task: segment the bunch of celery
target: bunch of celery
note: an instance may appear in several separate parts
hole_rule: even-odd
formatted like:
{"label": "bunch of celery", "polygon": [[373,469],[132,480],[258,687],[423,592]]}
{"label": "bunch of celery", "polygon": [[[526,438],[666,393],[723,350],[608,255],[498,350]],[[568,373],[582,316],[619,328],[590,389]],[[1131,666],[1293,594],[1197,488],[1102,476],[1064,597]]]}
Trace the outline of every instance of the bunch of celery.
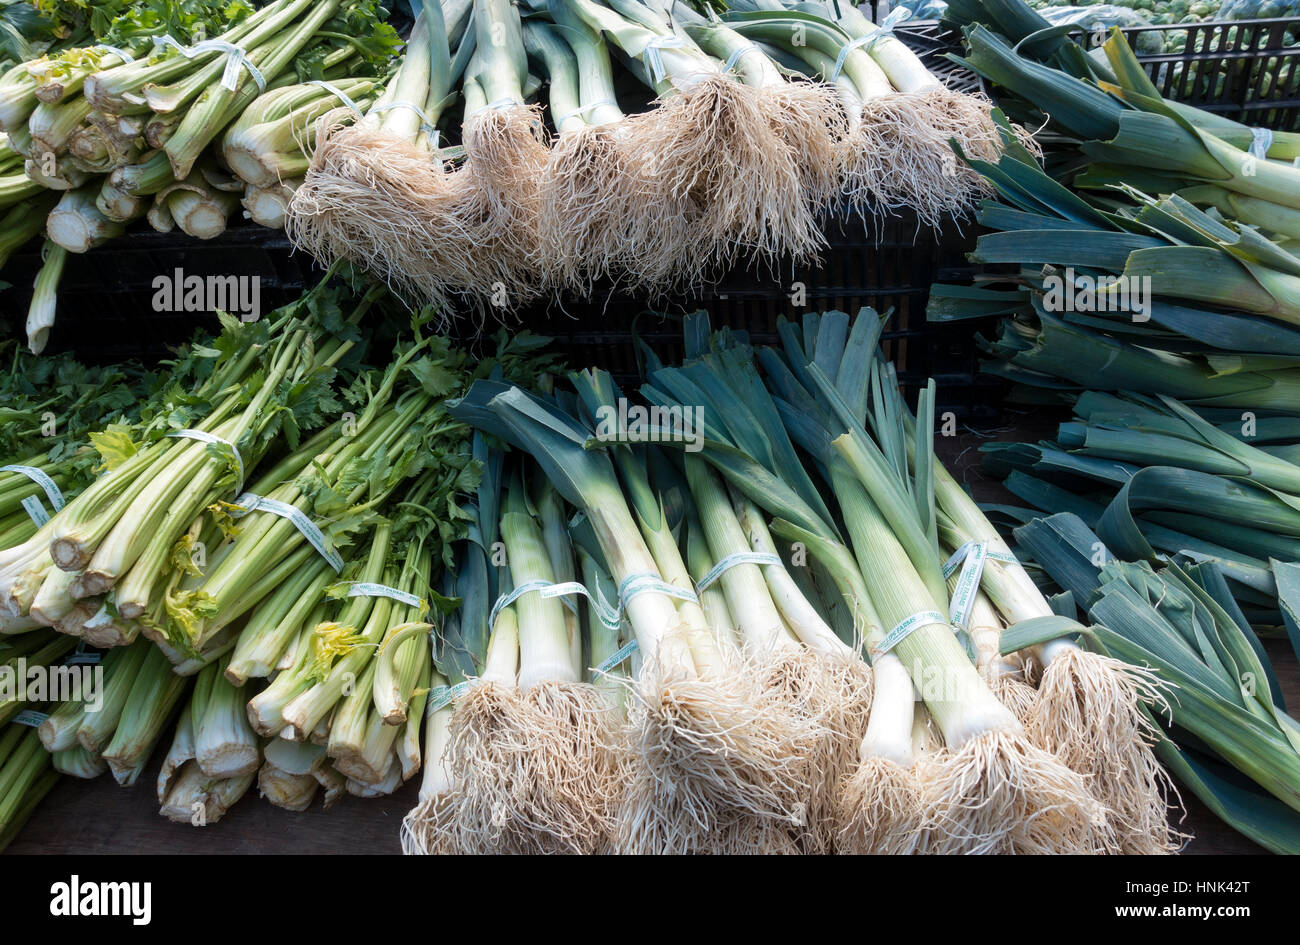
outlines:
{"label": "bunch of celery", "polygon": [[[103,462],[104,472],[25,541],[1,551],[4,615],[40,619],[105,646],[131,641],[139,629],[138,619],[161,599],[177,542],[188,534],[203,510],[219,498],[238,496],[246,475],[264,455],[283,442],[291,445],[342,409],[334,394],[336,366],[354,346],[310,318],[334,297],[322,286],[258,324],[225,319],[223,334],[208,346],[197,344],[139,410],[136,422],[112,424],[89,436]],[[352,318],[358,318],[370,302],[364,299]]]}
{"label": "bunch of celery", "polygon": [[43,798],[59,779],[59,772],[52,768],[49,754],[43,749],[34,729],[22,724],[10,722],[0,726],[0,850],[4,849],[12,842]]}
{"label": "bunch of celery", "polygon": [[108,769],[119,785],[129,787],[135,783],[164,733],[175,708],[189,687],[190,680],[174,674],[164,654],[142,640],[102,655],[89,651],[94,664],[78,667],[89,672],[91,682],[81,684],[73,695],[52,709],[37,729],[43,746],[54,756],[56,768],[69,776],[92,779]]}
{"label": "bunch of celery", "polygon": [[[1159,564],[1119,562],[1076,514],[1062,513],[1032,520],[1014,530],[1017,541],[1065,592],[1053,601],[1061,616],[1043,616],[1012,627],[1003,641],[1004,647],[1027,646],[1066,632],[1076,634],[1086,647],[1152,673],[1172,691],[1167,705],[1152,713],[1152,729],[1159,737],[1155,752],[1177,779],[1228,824],[1274,853],[1300,852],[1300,725],[1285,712],[1275,674],[1259,641],[1237,607],[1219,564],[1184,554]],[[1086,628],[1076,621],[1082,611],[1094,625]]]}
{"label": "bunch of celery", "polygon": [[217,822],[252,784],[261,760],[261,743],[251,727],[245,712],[245,693],[225,678],[228,656],[211,663],[198,674],[188,705],[181,712],[174,735],[157,780],[157,794],[162,815],[173,821],[201,826]]}
{"label": "bunch of celery", "polygon": [[15,347],[9,371],[0,377],[0,393],[6,404],[0,411],[0,453],[7,468],[0,471],[0,548],[10,548],[27,540],[46,519],[94,478],[95,456],[86,434],[135,410],[152,381],[132,365],[98,368],[83,366],[68,356],[44,359],[29,355]]}
{"label": "bunch of celery", "polygon": [[39,351],[54,320],[57,286],[67,253],[83,253],[122,233],[129,222],[144,216],[155,229],[210,239],[223,232],[242,195],[250,215],[269,225],[281,225],[294,178],[307,167],[302,152],[310,124],[323,115],[349,114],[369,101],[376,82],[358,76],[383,70],[399,42],[376,0],[278,0],[257,8],[243,0],[233,3],[200,0],[183,4],[131,2],[97,8],[79,44],[37,56],[0,76],[0,241],[0,257],[44,229],[47,240],[27,328],[33,350]]}

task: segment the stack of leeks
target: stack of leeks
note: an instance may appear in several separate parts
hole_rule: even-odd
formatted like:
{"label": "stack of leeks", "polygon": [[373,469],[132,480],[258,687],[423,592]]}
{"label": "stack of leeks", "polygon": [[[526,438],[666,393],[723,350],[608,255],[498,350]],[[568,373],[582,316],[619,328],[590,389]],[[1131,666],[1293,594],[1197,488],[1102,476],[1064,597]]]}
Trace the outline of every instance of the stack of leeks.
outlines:
{"label": "stack of leeks", "polygon": [[[1112,553],[1127,561],[1155,562],[1174,554],[1217,567],[1245,616],[1258,627],[1285,627],[1300,654],[1300,599],[1297,595],[1300,553],[1300,471],[1295,418],[1219,408],[1195,410],[1173,398],[1089,391],[1077,397],[1074,419],[1061,424],[1055,442],[1025,443],[996,442],[985,445],[984,469],[1004,479],[1008,490],[1037,510],[1047,513],[1069,511],[1095,530]],[[1004,507],[1003,515],[1023,521],[1037,512]]]}
{"label": "stack of leeks", "polygon": [[[527,456],[506,455],[506,496],[480,491],[477,532],[461,558],[478,603],[443,631],[438,672],[458,684],[441,697],[428,734],[430,760],[420,806],[406,820],[404,840],[411,851],[826,852],[1168,852],[1179,843],[1166,818],[1166,779],[1154,757],[1146,705],[1159,699],[1153,677],[1057,637],[1002,657],[1003,630],[1053,611],[978,508],[939,465],[932,452],[933,388],[923,392],[916,419],[904,407],[892,370],[877,351],[882,321],[866,309],[855,322],[837,312],[782,326],[782,348],[754,352],[741,332],[711,335],[702,315],[686,320],[687,362],[668,368],[651,357],[643,396],[657,410],[641,428],[620,425],[627,401],[602,371],[571,374],[575,392],[533,393],[496,381],[478,381],[450,412]],[[638,657],[618,686],[591,672],[625,634]],[[588,620],[581,661],[572,614],[555,597],[577,593],[565,576],[580,573],[591,603],[577,609]],[[565,532],[555,493],[578,512]]]}
{"label": "stack of leeks", "polygon": [[[1020,544],[1065,591],[1052,600],[1060,615],[1025,621],[1004,635],[1003,648],[1030,645],[1065,632],[1078,634],[1088,648],[1150,671],[1173,692],[1167,704],[1153,715],[1157,754],[1174,776],[1229,825],[1265,848],[1278,853],[1300,853],[1300,724],[1286,714],[1276,676],[1262,646],[1236,605],[1220,564],[1184,554],[1157,564],[1119,562],[1076,514],[1062,513],[1031,521],[1014,530]],[[1076,622],[1078,607],[1096,624],[1087,629]]]}
{"label": "stack of leeks", "polygon": [[1291,165],[1300,152],[1297,135],[1253,129],[1190,107],[1162,101],[1118,32],[1105,45],[1106,63],[1099,62],[1051,29],[1017,0],[998,0],[985,10],[1019,47],[979,25],[967,29],[967,64],[1003,89],[1000,101],[1025,121],[1050,115],[1048,178],[1030,155],[1009,150],[996,164],[972,161],[997,190],[999,200],[984,204],[978,218],[994,232],[980,239],[972,260],[1022,266],[1019,274],[986,282],[1010,281],[1017,289],[938,286],[932,295],[931,318],[942,319],[988,314],[1012,315],[988,350],[996,360],[988,368],[1038,390],[1017,392],[1027,400],[1062,400],[1056,392],[1092,388],[1172,395],[1194,405],[1294,412],[1300,316],[1300,171]]}
{"label": "stack of leeks", "polygon": [[[598,280],[657,295],[692,286],[737,262],[777,265],[814,260],[826,243],[821,227],[828,212],[849,210],[869,217],[910,206],[929,226],[968,212],[983,186],[977,176],[953,160],[946,142],[955,136],[969,152],[994,160],[1001,144],[982,100],[947,90],[902,43],[850,4],[753,3],[719,18],[686,5],[635,0],[535,0],[518,6],[507,0],[425,0],[404,63],[362,121],[344,127],[322,120],[311,165],[289,208],[288,229],[295,242],[324,262],[347,257],[419,302],[512,309],[557,289],[588,295]],[[613,68],[619,62],[646,90],[629,94]],[[530,70],[547,79],[542,106],[529,101],[538,87]],[[440,148],[442,126],[462,147]]]}
{"label": "stack of leeks", "polygon": [[264,225],[281,226],[290,191],[308,163],[302,152],[309,126],[322,116],[350,115],[371,102],[379,81],[363,77],[383,70],[399,42],[376,0],[278,0],[255,9],[251,4],[202,1],[193,4],[120,3],[98,10],[80,44],[49,50],[9,69],[0,80],[0,259],[43,230],[46,240],[27,330],[32,348],[39,352],[54,318],[55,291],[68,253],[83,253],[124,232],[125,225],[142,216],[164,233],[176,228],[201,239],[222,233],[242,196],[248,215]]}

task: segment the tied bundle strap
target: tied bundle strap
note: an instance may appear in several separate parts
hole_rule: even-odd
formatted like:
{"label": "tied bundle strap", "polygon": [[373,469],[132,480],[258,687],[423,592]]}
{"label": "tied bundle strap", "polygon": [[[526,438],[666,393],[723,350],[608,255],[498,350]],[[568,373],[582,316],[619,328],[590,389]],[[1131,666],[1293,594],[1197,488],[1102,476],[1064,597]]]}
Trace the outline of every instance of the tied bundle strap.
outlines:
{"label": "tied bundle strap", "polygon": [[584,116],[588,113],[599,107],[607,105],[617,107],[617,102],[611,98],[607,97],[582,106],[554,119],[557,126],[571,118],[577,116]]}
{"label": "tied bundle strap", "polygon": [[422,108],[412,103],[403,101],[396,101],[377,105],[370,110],[370,114],[379,114],[394,109],[403,108],[413,111],[421,120],[420,130],[432,136],[437,134],[436,128]]}
{"label": "tied bundle strap", "polygon": [[691,44],[682,37],[674,36],[656,36],[647,43],[642,52],[645,64],[650,71],[653,83],[657,85],[666,79],[667,71],[662,56],[663,49],[689,48]]}
{"label": "tied bundle strap", "polygon": [[169,35],[165,34],[154,38],[155,46],[174,48],[187,59],[209,52],[223,53],[228,56],[220,84],[229,91],[235,91],[238,86],[238,77],[241,69],[246,69],[257,85],[260,92],[265,92],[267,85],[266,80],[258,68],[248,59],[246,51],[240,46],[219,39],[204,40],[191,47],[187,47]]}
{"label": "tied bundle strap", "polygon": [[920,627],[938,624],[947,626],[948,622],[941,613],[934,611],[923,611],[911,615],[896,625],[882,640],[879,644],[871,648],[871,652],[874,656],[887,654],[904,640],[907,636]]}
{"label": "tied bundle strap", "polygon": [[230,450],[237,472],[237,483],[235,491],[237,494],[241,490],[244,480],[244,466],[242,458],[235,444],[205,431],[190,429],[182,429],[167,433],[166,437],[192,439],[208,444],[225,447]]}
{"label": "tied bundle strap", "polygon": [[635,572],[625,577],[619,588],[619,598],[621,609],[625,611],[630,601],[639,594],[650,592],[663,594],[676,599],[699,604],[698,598],[693,591],[678,588],[666,582],[657,574],[649,572]]}
{"label": "tied bundle strap", "polygon": [[322,531],[308,516],[296,507],[280,501],[250,493],[244,493],[233,504],[241,510],[233,515],[238,518],[255,511],[266,512],[289,520],[299,532],[336,572],[343,570],[344,561],[337,551],[330,547]]}
{"label": "tied bundle strap", "polygon": [[946,580],[961,564],[961,572],[953,592],[950,605],[950,621],[954,627],[963,631],[967,630],[971,611],[977,595],[985,565],[989,559],[1008,563],[1018,563],[1014,555],[989,550],[986,541],[967,541],[943,565],[943,574]]}
{"label": "tied bundle strap", "polygon": [[335,85],[325,80],[311,80],[305,84],[319,87],[335,96],[359,118],[364,117],[363,113],[355,101]]}
{"label": "tied bundle strap", "polygon": [[33,710],[23,710],[13,717],[12,721],[16,724],[34,728],[37,728],[49,718],[49,714]]}
{"label": "tied bundle strap", "polygon": [[347,597],[385,597],[415,608],[422,617],[429,611],[429,604],[416,595],[379,583],[358,581],[348,583]]}
{"label": "tied bundle strap", "polygon": [[842,48],[837,58],[833,69],[826,81],[833,83],[838,79],[850,53],[855,49],[861,47],[868,51],[878,41],[885,38],[892,37],[897,26],[912,16],[911,11],[904,7],[897,7],[890,12],[878,27],[868,35],[856,38]]}
{"label": "tied bundle strap", "polygon": [[102,50],[118,57],[125,63],[135,62],[133,56],[127,51],[119,47],[100,43],[102,44],[96,44],[93,48],[97,50]]}
{"label": "tied bundle strap", "polygon": [[431,716],[439,710],[467,694],[480,680],[476,678],[466,680],[450,686],[442,686],[434,687],[428,692],[425,712],[427,716]]}
{"label": "tied bundle strap", "polygon": [[1251,128],[1252,136],[1252,141],[1248,152],[1258,160],[1266,160],[1267,153],[1273,144],[1274,134],[1270,128]]}
{"label": "tied bundle strap", "polygon": [[[36,467],[14,464],[0,466],[0,472],[16,472],[30,479],[42,488],[56,513],[64,507],[64,498],[58,487],[45,472]],[[49,516],[37,495],[25,497],[20,503],[33,522],[40,528],[49,521]]]}
{"label": "tied bundle strap", "polygon": [[637,640],[633,639],[621,647],[598,665],[592,668],[592,675],[607,675],[615,668],[627,660],[639,648]]}
{"label": "tied bundle strap", "polygon": [[724,64],[723,69],[723,73],[730,73],[737,65],[740,59],[745,55],[752,52],[761,52],[760,48],[757,44],[750,42],[736,48],[732,52]]}
{"label": "tied bundle strap", "polygon": [[575,595],[585,596],[591,601],[599,620],[609,629],[614,630],[618,629],[621,623],[621,615],[619,609],[609,604],[598,591],[593,594],[587,587],[577,582],[553,583],[539,580],[521,584],[508,593],[499,597],[491,609],[488,626],[493,627],[501,611],[527,593],[538,592],[544,599],[559,598],[572,611],[576,613],[576,607],[569,598]]}
{"label": "tied bundle strap", "polygon": [[98,665],[101,661],[101,653],[88,649],[84,640],[79,642],[74,653],[68,656],[64,661],[64,665],[72,666],[79,665]]}
{"label": "tied bundle strap", "polygon": [[738,552],[725,557],[714,566],[696,585],[696,593],[701,594],[719,579],[728,570],[738,565],[745,564],[776,566],[785,567],[782,559],[777,555],[764,552]]}

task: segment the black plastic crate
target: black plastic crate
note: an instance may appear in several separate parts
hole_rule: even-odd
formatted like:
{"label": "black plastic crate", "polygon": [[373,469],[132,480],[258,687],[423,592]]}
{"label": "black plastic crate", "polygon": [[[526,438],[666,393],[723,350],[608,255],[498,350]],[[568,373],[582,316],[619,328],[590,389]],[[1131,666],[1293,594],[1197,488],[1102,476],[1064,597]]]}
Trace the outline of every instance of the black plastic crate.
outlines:
{"label": "black plastic crate", "polygon": [[[654,303],[616,293],[605,293],[590,301],[561,300],[510,316],[507,321],[553,337],[572,364],[605,366],[623,383],[634,383],[640,368],[634,339],[641,339],[668,361],[681,357],[680,324],[675,317],[701,308],[709,311],[715,325],[746,329],[757,344],[776,344],[779,317],[799,319],[804,312],[838,309],[854,313],[862,306],[894,311],[884,340],[909,389],[933,376],[940,384],[940,404],[962,416],[989,415],[990,378],[979,378],[968,332],[925,322],[925,308],[931,283],[958,278],[969,269],[964,259],[975,235],[952,224],[939,233],[919,226],[911,216],[894,216],[867,227],[855,219],[832,227],[832,244],[820,266],[775,273],[738,270],[698,294]],[[99,363],[134,358],[154,362],[215,321],[211,313],[157,312],[153,304],[156,278],[183,269],[185,276],[238,275],[260,276],[263,313],[296,296],[321,275],[308,256],[294,252],[282,233],[244,224],[206,243],[146,231],[134,232],[86,254],[69,257],[60,289],[56,322],[50,336],[49,352],[71,351],[84,360]],[[0,294],[0,318],[8,335],[20,337],[39,259],[34,247],[11,258],[2,276],[14,286]],[[474,343],[468,323],[459,340]]]}
{"label": "black plastic crate", "polygon": [[[1162,40],[1170,33],[1184,30],[1187,40],[1182,52],[1138,55],[1144,69],[1163,96],[1251,125],[1278,131],[1300,131],[1300,45],[1285,45],[1300,41],[1300,18],[1286,18],[1132,27],[1122,30],[1136,50],[1143,34],[1158,34]],[[1096,46],[1099,36],[1087,32],[1085,44]]]}

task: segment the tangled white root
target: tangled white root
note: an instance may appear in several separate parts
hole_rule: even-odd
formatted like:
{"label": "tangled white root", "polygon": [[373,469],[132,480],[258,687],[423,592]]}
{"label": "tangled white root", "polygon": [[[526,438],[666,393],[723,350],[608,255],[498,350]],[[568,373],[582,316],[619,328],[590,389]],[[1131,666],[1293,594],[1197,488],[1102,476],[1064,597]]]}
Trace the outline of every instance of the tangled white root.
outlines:
{"label": "tangled white root", "polygon": [[1036,701],[1025,727],[1031,740],[1073,770],[1088,777],[1091,791],[1109,810],[1120,854],[1162,854],[1176,851],[1186,838],[1169,823],[1170,793],[1177,797],[1176,789],[1152,750],[1156,732],[1143,706],[1157,709],[1165,704],[1159,681],[1151,672],[1087,650],[1072,647],[1056,654],[1043,672]]}
{"label": "tangled white root", "polygon": [[589,296],[596,280],[609,279],[631,290],[664,291],[685,277],[679,272],[692,218],[690,201],[661,199],[642,157],[626,143],[638,124],[625,120],[562,135],[555,144],[542,174],[539,237],[549,282]]}
{"label": "tangled white root", "polygon": [[600,694],[588,684],[545,683],[523,690],[487,683],[475,687],[458,706],[452,720],[447,759],[455,787],[439,798],[427,801],[411,814],[405,833],[421,849],[460,853],[507,853],[512,854],[595,853],[604,847],[613,825],[613,813],[621,779],[618,775],[618,749],[608,726],[609,713]]}
{"label": "tangled white root", "polygon": [[834,838],[834,853],[853,855],[901,855],[923,852],[925,837],[925,822],[919,785],[914,769],[905,767],[889,759],[873,756],[864,760],[839,783],[837,801],[837,827]]}
{"label": "tangled white root", "polygon": [[872,678],[870,667],[854,653],[833,657],[821,656],[802,646],[784,653],[765,666],[770,692],[789,706],[808,724],[815,727],[816,734],[804,758],[805,773],[802,778],[809,787],[803,804],[804,822],[794,832],[802,852],[813,854],[832,853],[838,818],[838,784],[856,767],[859,747],[865,732],[871,704]]}
{"label": "tangled white root", "polygon": [[319,124],[311,166],[302,185],[294,192],[285,221],[286,232],[295,245],[326,264],[344,258],[384,279],[398,293],[421,304],[441,305],[446,303],[447,288],[428,252],[430,238],[423,224],[429,204],[443,200],[450,177],[424,153],[402,139],[364,122],[348,126]]}
{"label": "tangled white root", "polygon": [[[905,206],[913,210],[923,226],[938,227],[948,218],[961,219],[970,215],[989,188],[980,174],[959,160],[951,145],[954,138],[969,157],[996,162],[1003,148],[1000,132],[989,114],[990,104],[982,98],[945,89],[914,93],[896,93],[865,102],[861,125],[842,140],[839,157],[843,203],[864,218],[874,218]],[[1017,136],[1032,152],[1041,153],[1029,133],[1017,128]]]}
{"label": "tangled white root", "polygon": [[689,238],[681,245],[676,267],[679,282],[688,285],[711,273],[728,269],[742,256],[775,262],[788,255],[800,260],[815,258],[824,241],[803,185],[805,173],[797,152],[774,131],[762,91],[721,76],[708,76],[688,90],[677,93],[649,111],[627,119],[629,160],[644,169],[651,185],[650,198],[685,210],[692,223]]}
{"label": "tangled white root", "polygon": [[1103,853],[1113,849],[1114,835],[1104,806],[1089,792],[1086,779],[1031,742],[1020,732],[1003,730],[980,733],[956,751],[945,749],[919,760],[916,767],[923,809],[926,814],[930,853],[970,853],[1029,854],[1064,853],[1088,854]]}
{"label": "tangled white root", "polygon": [[801,829],[807,820],[808,756],[819,733],[818,726],[801,717],[783,700],[766,687],[758,674],[728,671],[720,678],[682,677],[648,664],[630,696],[630,732],[626,790],[620,810],[613,848],[618,853],[754,853],[757,842],[784,850],[792,845],[791,830]]}

